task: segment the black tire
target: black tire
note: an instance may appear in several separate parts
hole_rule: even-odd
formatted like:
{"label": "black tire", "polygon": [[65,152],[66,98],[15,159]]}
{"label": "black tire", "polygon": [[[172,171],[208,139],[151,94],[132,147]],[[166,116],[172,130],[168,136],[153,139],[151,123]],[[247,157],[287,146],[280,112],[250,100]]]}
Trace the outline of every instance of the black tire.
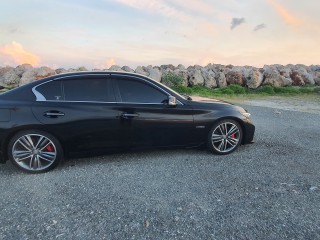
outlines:
{"label": "black tire", "polygon": [[207,143],[208,145],[208,149],[215,154],[224,155],[228,154],[236,150],[241,144],[243,136],[243,131],[241,125],[237,122],[233,120],[229,119],[224,119],[214,124],[208,135]]}
{"label": "black tire", "polygon": [[62,161],[63,157],[63,150],[60,143],[55,137],[48,133],[43,131],[35,130],[25,130],[27,131],[22,131],[13,136],[8,145],[8,154],[9,158],[15,167],[22,171],[29,173],[42,173],[50,171],[54,168]]}

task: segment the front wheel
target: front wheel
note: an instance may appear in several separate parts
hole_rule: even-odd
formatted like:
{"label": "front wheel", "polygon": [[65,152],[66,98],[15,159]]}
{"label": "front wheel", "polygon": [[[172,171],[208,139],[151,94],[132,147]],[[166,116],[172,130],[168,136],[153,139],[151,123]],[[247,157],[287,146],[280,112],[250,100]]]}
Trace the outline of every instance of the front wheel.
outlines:
{"label": "front wheel", "polygon": [[229,119],[225,119],[220,121],[215,124],[214,125],[210,131],[208,137],[208,146],[209,150],[216,154],[223,155],[228,154],[236,150],[241,144],[242,139],[243,135],[242,129],[239,123],[233,120]]}
{"label": "front wheel", "polygon": [[32,131],[24,131],[17,134],[13,137],[9,143],[8,148],[8,154],[9,158],[16,167],[21,170],[26,172],[33,173],[41,173],[46,172],[52,169],[57,166],[60,161],[62,160],[63,154],[62,148],[58,140],[52,135],[42,131],[34,130]]}

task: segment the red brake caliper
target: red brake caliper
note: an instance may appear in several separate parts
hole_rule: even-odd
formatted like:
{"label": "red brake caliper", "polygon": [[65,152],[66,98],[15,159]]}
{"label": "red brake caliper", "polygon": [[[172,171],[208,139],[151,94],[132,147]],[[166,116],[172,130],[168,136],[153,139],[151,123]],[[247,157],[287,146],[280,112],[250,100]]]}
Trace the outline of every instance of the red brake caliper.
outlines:
{"label": "red brake caliper", "polygon": [[47,151],[52,152],[54,151],[54,149],[52,145],[48,145],[46,148]]}
{"label": "red brake caliper", "polygon": [[231,136],[232,139],[235,139],[235,135],[234,132]]}

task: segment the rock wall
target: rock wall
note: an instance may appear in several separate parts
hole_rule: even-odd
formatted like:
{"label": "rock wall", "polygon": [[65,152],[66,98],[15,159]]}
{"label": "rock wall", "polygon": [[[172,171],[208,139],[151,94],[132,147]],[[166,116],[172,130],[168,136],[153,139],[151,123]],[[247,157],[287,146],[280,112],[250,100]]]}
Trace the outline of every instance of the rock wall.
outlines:
{"label": "rock wall", "polygon": [[[296,65],[266,65],[262,68],[257,68],[250,66],[238,66],[214,64],[209,64],[204,67],[198,65],[186,67],[182,65],[174,66],[170,64],[169,65],[153,66],[139,66],[134,70],[127,66],[122,67],[114,65],[107,69],[93,69],[93,71],[116,71],[133,72],[147,76],[159,82],[161,82],[166,74],[171,73],[180,76],[183,80],[182,85],[191,87],[197,85],[211,88],[222,87],[232,84],[238,84],[253,89],[257,88],[264,85],[281,86],[302,86],[306,84],[316,85],[320,85],[320,65],[305,66],[300,64]],[[60,68],[55,70],[47,67],[34,68],[28,64],[23,64],[14,68],[9,66],[4,67],[0,67],[0,88],[11,88],[23,85],[28,83],[45,77],[68,72],[89,71],[83,67],[75,69],[68,69]]]}

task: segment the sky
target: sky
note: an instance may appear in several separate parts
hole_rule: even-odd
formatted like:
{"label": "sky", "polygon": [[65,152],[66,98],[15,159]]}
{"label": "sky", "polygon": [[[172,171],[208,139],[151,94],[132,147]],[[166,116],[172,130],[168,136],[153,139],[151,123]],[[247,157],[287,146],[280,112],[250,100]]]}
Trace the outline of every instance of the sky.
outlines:
{"label": "sky", "polygon": [[320,64],[320,0],[162,0],[0,0],[0,66],[16,66],[27,62],[35,67],[46,66],[53,68],[66,68],[83,66],[89,69],[97,68],[102,69],[115,65],[135,67],[140,66],[170,64],[176,65],[181,64],[188,66],[197,64],[204,66],[210,63],[254,66],[261,67],[266,64]]}

